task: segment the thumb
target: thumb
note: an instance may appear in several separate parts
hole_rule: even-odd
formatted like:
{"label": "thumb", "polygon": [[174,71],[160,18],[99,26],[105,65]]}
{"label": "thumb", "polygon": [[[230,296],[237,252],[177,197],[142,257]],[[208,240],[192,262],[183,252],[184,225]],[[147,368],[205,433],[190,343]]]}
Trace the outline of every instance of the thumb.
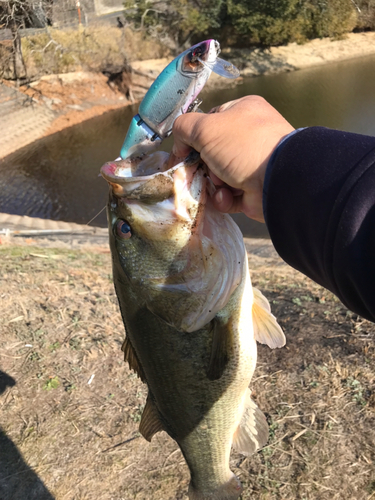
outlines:
{"label": "thumb", "polygon": [[188,113],[179,116],[175,121],[172,130],[174,141],[172,152],[176,157],[185,158],[190,152],[192,148],[200,153],[202,145],[197,132],[201,122],[205,115],[202,113]]}

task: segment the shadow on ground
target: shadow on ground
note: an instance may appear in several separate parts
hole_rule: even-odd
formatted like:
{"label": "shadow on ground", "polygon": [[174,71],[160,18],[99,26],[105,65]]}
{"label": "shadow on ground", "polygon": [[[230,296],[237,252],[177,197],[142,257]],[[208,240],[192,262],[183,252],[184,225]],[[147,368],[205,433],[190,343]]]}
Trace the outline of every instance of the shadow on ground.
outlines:
{"label": "shadow on ground", "polygon": [[[6,435],[3,429],[0,426],[0,500],[54,500],[54,498],[37,475],[27,464],[18,450],[15,444]],[[15,385],[16,381],[10,376],[0,370],[0,395],[4,394],[7,390]]]}

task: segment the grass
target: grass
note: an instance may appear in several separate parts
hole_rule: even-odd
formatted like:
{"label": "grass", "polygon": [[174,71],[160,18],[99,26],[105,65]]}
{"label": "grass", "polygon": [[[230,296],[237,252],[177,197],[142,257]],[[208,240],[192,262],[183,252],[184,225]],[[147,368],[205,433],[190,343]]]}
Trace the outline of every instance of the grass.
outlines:
{"label": "grass", "polygon": [[144,39],[140,32],[133,31],[129,28],[123,29],[107,26],[92,27],[62,30],[51,28],[45,33],[22,38],[22,49],[29,76],[44,74],[55,74],[76,71],[81,69],[99,71],[105,65],[119,66],[123,64],[125,60],[129,62],[136,60],[140,60],[164,57],[169,54],[168,49],[158,40]]}
{"label": "grass", "polygon": [[[57,499],[101,500],[120,499],[186,500],[189,475],[184,459],[175,442],[164,433],[157,433],[150,444],[139,436],[138,427],[146,396],[146,388],[124,363],[121,348],[124,332],[110,275],[110,256],[107,250],[89,252],[21,247],[2,247],[0,251],[1,308],[0,315],[0,348],[1,370],[10,378],[0,399],[1,412],[0,459],[0,496],[1,500]],[[346,310],[334,296],[285,265],[258,258],[250,258],[252,280],[271,301],[273,311],[286,333],[287,344],[284,349],[272,350],[260,344],[257,368],[251,386],[257,403],[266,415],[270,426],[270,440],[263,450],[248,458],[232,452],[231,467],[245,486],[242,500],[300,499],[313,500],[371,500],[375,491],[375,326]]]}

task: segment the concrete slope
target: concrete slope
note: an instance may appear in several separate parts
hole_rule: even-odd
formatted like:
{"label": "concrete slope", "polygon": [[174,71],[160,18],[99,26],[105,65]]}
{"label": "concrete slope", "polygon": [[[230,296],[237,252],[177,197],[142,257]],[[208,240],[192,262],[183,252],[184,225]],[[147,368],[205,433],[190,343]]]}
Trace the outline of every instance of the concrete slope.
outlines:
{"label": "concrete slope", "polygon": [[24,94],[15,89],[0,83],[0,158],[4,157],[16,150],[42,137],[44,133],[55,118],[55,114],[46,107],[37,104],[31,99]]}
{"label": "concrete slope", "polygon": [[0,243],[5,244],[10,243],[24,245],[22,244],[34,245],[44,247],[52,247],[75,248],[99,246],[108,248],[108,229],[78,224],[31,217],[0,213]]}

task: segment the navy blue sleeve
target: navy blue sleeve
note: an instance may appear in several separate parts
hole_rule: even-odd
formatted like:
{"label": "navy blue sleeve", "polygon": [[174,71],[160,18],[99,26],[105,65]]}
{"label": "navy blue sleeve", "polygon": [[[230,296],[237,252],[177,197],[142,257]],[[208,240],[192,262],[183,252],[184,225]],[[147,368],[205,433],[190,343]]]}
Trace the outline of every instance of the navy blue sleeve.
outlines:
{"label": "navy blue sleeve", "polygon": [[267,226],[274,245],[279,254],[286,262],[335,294],[348,308],[369,320],[375,321],[375,137],[367,136],[332,130],[321,127],[311,127],[300,131],[286,140],[273,156],[267,169],[264,197],[264,213]]}

